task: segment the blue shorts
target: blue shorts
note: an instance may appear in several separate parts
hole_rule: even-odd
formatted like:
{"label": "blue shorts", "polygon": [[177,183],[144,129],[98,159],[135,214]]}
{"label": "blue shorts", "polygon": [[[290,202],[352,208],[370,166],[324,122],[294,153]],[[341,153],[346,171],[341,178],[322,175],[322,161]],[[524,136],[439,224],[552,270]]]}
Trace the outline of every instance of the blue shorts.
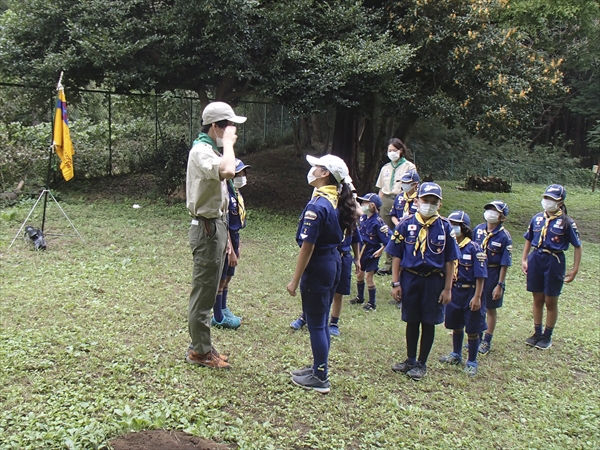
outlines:
{"label": "blue shorts", "polygon": [[360,260],[361,266],[361,270],[365,272],[376,272],[378,269],[378,265],[380,257],[374,258],[373,255],[374,251],[367,251],[370,249],[365,249],[362,256]]}
{"label": "blue shorts", "polygon": [[352,266],[353,261],[352,256],[350,252],[344,252],[344,254],[341,258],[341,270],[340,279],[337,285],[335,292],[337,294],[345,295],[349,295],[351,292]]}
{"label": "blue shorts", "polygon": [[300,283],[300,290],[302,301],[302,310],[313,314],[328,314],[330,309],[334,294],[340,278],[341,267],[341,263],[339,251],[334,248],[331,253],[324,255],[317,255],[313,254],[302,276]]}
{"label": "blue shorts", "polygon": [[493,291],[496,287],[498,283],[500,274],[501,266],[495,267],[488,267],[488,277],[485,279],[484,284],[482,296],[482,303],[484,303],[486,309],[494,309],[501,308],[503,305],[504,290],[502,290],[502,294],[500,298],[496,300],[492,300]]}
{"label": "blue shorts", "polygon": [[402,321],[409,323],[421,322],[431,324],[441,324],[444,320],[444,314],[445,306],[439,302],[439,297],[444,288],[445,282],[445,275],[441,272],[432,274],[428,276],[421,276],[411,273],[406,270],[402,270],[400,280],[402,292]]}
{"label": "blue shorts", "polygon": [[564,281],[566,266],[564,253],[553,253],[555,254],[546,253],[540,250],[534,250],[528,257],[527,284],[527,291],[532,292],[542,292],[547,296],[559,296],[561,292]]}
{"label": "blue shorts", "polygon": [[471,311],[469,304],[475,293],[475,288],[463,288],[453,287],[452,292],[452,301],[446,306],[445,315],[445,324],[446,328],[455,330],[465,328],[466,334],[479,334],[487,329],[485,304],[482,299],[482,307],[476,311]]}
{"label": "blue shorts", "polygon": [[[236,267],[229,266],[228,254],[226,254],[223,270],[221,277],[221,280],[234,276]],[[238,232],[230,231],[231,242],[233,250],[239,258],[239,250],[240,240]]]}

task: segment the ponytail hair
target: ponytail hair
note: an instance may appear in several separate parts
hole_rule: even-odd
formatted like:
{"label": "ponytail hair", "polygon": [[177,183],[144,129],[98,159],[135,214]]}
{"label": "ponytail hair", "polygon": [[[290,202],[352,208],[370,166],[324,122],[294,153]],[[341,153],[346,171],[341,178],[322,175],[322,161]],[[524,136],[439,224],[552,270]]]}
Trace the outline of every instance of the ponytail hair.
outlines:
{"label": "ponytail hair", "polygon": [[355,231],[360,214],[357,207],[357,203],[354,197],[350,187],[347,183],[341,182],[341,188],[340,197],[338,201],[338,218],[341,229],[344,231],[345,236],[351,236]]}

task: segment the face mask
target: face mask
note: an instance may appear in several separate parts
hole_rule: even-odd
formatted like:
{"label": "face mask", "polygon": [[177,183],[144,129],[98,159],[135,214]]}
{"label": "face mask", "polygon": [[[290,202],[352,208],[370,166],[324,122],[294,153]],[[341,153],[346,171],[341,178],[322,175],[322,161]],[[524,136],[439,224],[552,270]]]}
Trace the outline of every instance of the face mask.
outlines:
{"label": "face mask", "polygon": [[484,218],[486,222],[491,223],[491,224],[498,223],[500,218],[500,214],[496,211],[492,210],[485,210],[484,214]]}
{"label": "face mask", "polygon": [[369,205],[363,205],[362,204],[361,209],[363,213],[363,214],[367,214],[367,216],[370,212],[370,208]]}
{"label": "face mask", "polygon": [[557,202],[553,200],[546,199],[542,199],[541,204],[544,210],[549,213],[553,213],[557,211],[559,209],[558,206],[558,202]]}
{"label": "face mask", "polygon": [[437,212],[438,206],[439,205],[435,204],[434,204],[423,203],[419,204],[419,212],[423,217],[428,218],[432,216]]}
{"label": "face mask", "polygon": [[403,192],[409,193],[408,192],[413,188],[413,184],[409,183],[402,183],[401,187],[402,187]]}
{"label": "face mask", "polygon": [[216,140],[216,145],[218,148],[222,148],[223,147],[223,143],[222,138],[217,137]]}
{"label": "face mask", "polygon": [[459,226],[454,226],[453,224],[452,229],[457,237],[461,235],[461,227]]}
{"label": "face mask", "polygon": [[233,180],[234,187],[238,189],[244,187],[247,183],[246,175],[241,177],[235,177]]}
{"label": "face mask", "polygon": [[388,152],[388,158],[393,162],[395,162],[400,159],[400,153],[398,152]]}
{"label": "face mask", "polygon": [[309,185],[311,185],[317,178],[314,174],[316,168],[317,167],[313,166],[307,175],[307,180]]}

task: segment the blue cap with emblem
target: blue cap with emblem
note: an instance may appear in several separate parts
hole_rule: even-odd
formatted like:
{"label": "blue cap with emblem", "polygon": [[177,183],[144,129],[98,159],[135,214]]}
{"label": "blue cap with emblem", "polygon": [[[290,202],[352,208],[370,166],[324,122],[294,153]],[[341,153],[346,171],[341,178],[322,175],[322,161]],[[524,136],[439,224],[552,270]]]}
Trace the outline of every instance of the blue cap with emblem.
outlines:
{"label": "blue cap with emblem", "polygon": [[543,196],[548,197],[554,200],[559,201],[564,201],[567,194],[565,188],[561,185],[557,184],[553,184],[548,186]]}
{"label": "blue cap with emblem", "polygon": [[466,212],[462,211],[458,210],[460,211],[454,211],[446,218],[452,222],[460,223],[464,223],[466,226],[470,227],[471,223],[470,218],[467,214]]}
{"label": "blue cap with emblem", "polygon": [[236,165],[235,169],[235,173],[237,174],[243,170],[253,167],[252,166],[244,164],[243,161],[237,158],[235,160]]}
{"label": "blue cap with emblem", "polygon": [[381,199],[378,194],[373,193],[369,193],[362,197],[357,197],[357,200],[365,202],[373,202],[377,208],[377,209],[381,209],[382,203]]}
{"label": "blue cap with emblem", "polygon": [[428,195],[432,195],[442,199],[442,193],[441,188],[438,184],[431,182],[425,182],[420,185],[418,191],[418,197],[423,197]]}
{"label": "blue cap with emblem", "polygon": [[495,200],[493,201],[488,203],[484,206],[484,210],[490,209],[494,209],[500,213],[505,217],[507,217],[509,213],[509,209],[506,203],[503,202],[499,200]]}
{"label": "blue cap with emblem", "polygon": [[416,170],[410,170],[406,171],[402,176],[400,181],[403,183],[410,183],[419,182],[420,178]]}

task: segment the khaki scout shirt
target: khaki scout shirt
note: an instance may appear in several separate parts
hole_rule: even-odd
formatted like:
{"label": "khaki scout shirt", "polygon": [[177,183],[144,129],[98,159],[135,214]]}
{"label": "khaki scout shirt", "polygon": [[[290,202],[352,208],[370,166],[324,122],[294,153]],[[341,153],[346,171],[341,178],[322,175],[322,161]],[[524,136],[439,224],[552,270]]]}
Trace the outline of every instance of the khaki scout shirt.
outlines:
{"label": "khaki scout shirt", "polygon": [[209,143],[200,141],[195,143],[190,151],[188,160],[186,186],[186,201],[187,209],[194,218],[199,216],[209,219],[224,217],[228,210],[228,195],[226,181],[220,179],[219,169],[221,161],[221,157],[213,148]]}
{"label": "khaki scout shirt", "polygon": [[382,190],[383,194],[388,195],[398,195],[401,191],[401,182],[400,180],[403,174],[409,170],[415,170],[415,165],[411,162],[406,160],[405,162],[399,165],[394,168],[391,162],[383,166],[376,183],[376,187]]}

